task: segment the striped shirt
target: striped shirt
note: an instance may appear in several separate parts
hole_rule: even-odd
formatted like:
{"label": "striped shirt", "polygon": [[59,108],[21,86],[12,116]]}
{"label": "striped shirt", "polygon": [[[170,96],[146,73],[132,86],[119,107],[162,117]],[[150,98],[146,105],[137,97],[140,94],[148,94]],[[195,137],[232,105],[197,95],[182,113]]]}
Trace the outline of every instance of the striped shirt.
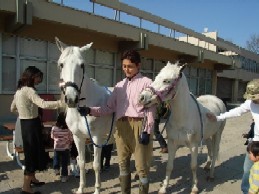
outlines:
{"label": "striped shirt", "polygon": [[250,170],[249,185],[250,183],[249,193],[254,194],[258,194],[259,192],[259,161],[258,161],[254,163]]}
{"label": "striped shirt", "polygon": [[71,131],[68,129],[61,129],[56,126],[53,126],[51,132],[51,138],[54,139],[54,150],[59,151],[63,151],[67,149],[70,149],[72,144],[73,138]]}
{"label": "striped shirt", "polygon": [[95,116],[99,116],[113,113],[114,111],[116,114],[116,121],[120,118],[125,116],[130,117],[138,117],[142,118],[147,117],[145,130],[149,133],[153,130],[154,120],[154,116],[156,108],[155,106],[150,108],[144,109],[143,105],[139,104],[138,101],[139,95],[142,91],[145,88],[151,84],[152,80],[148,78],[141,75],[141,73],[139,73],[131,79],[126,78],[116,84],[112,93],[108,100],[106,105],[102,107],[91,107],[91,115]]}

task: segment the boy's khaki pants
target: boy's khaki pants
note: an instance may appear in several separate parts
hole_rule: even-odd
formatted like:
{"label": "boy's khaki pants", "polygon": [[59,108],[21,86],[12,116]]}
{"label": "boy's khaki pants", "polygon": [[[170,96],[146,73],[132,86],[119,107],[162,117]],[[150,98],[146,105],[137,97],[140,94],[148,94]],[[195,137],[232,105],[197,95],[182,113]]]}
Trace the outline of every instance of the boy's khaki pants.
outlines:
{"label": "boy's khaki pants", "polygon": [[144,145],[139,143],[139,136],[142,131],[142,120],[134,121],[135,120],[129,121],[124,121],[118,120],[116,124],[116,128],[115,137],[116,144],[120,170],[120,175],[123,176],[130,174],[130,159],[132,154],[134,154],[135,160],[135,166],[138,174],[140,178],[147,178],[148,176],[152,156],[153,142],[153,135],[150,135],[150,141],[148,145]]}

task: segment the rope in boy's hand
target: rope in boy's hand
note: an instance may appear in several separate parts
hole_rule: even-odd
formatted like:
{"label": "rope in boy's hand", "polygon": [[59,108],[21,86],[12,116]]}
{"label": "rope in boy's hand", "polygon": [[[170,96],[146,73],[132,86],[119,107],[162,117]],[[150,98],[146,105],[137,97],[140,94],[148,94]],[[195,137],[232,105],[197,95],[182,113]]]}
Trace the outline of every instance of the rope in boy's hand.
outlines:
{"label": "rope in boy's hand", "polygon": [[91,109],[88,107],[78,107],[78,110],[81,116],[86,116],[90,114]]}

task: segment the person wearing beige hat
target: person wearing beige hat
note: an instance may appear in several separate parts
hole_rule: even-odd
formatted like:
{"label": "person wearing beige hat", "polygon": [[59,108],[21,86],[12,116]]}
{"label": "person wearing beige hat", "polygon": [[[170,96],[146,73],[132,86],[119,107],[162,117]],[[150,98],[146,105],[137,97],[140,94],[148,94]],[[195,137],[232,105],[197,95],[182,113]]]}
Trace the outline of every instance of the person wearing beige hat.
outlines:
{"label": "person wearing beige hat", "polygon": [[[247,84],[246,91],[244,95],[245,100],[246,99],[244,103],[243,103],[239,106],[228,111],[229,112],[222,113],[218,116],[217,116],[212,113],[207,113],[207,117],[212,121],[221,121],[226,119],[240,116],[244,114],[245,113],[250,112],[252,115],[255,124],[254,127],[254,137],[251,141],[259,141],[259,79],[254,79]],[[253,162],[249,159],[249,155],[247,153],[245,158],[244,165],[244,171],[242,179],[241,188],[241,189],[244,194],[248,194],[249,188],[249,181],[250,169],[253,164]]]}

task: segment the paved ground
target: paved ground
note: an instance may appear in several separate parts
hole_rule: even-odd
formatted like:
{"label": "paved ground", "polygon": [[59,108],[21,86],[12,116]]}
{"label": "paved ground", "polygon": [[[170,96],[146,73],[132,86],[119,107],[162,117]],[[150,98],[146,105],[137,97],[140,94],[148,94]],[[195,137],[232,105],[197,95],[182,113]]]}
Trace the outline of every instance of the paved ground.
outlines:
{"label": "paved ground", "polygon": [[[242,117],[228,120],[222,138],[220,150],[220,159],[217,163],[215,171],[215,182],[207,182],[206,179],[207,174],[203,169],[206,158],[206,149],[203,149],[203,153],[199,154],[198,161],[199,166],[198,171],[198,176],[200,193],[221,194],[241,194],[240,187],[242,172],[242,168],[245,150],[245,146],[243,145],[245,141],[240,135],[248,131],[251,121],[251,114],[247,114]],[[5,143],[0,141],[0,193],[5,194],[15,194],[21,191],[23,172],[18,166],[15,161],[10,160],[5,151]],[[171,177],[168,193],[176,193],[183,194],[190,193],[191,187],[190,156],[188,149],[184,148],[180,148],[177,153],[177,157],[175,161],[175,168]],[[45,194],[51,194],[70,193],[78,187],[79,183],[79,179],[70,176],[68,183],[61,183],[56,176],[54,176],[53,172],[50,168],[48,171],[37,174],[39,179],[48,183],[42,187],[37,189],[38,190]],[[150,193],[157,193],[160,184],[164,177],[166,165],[167,154],[160,154],[159,149],[158,142],[154,142],[154,158],[153,165],[151,169],[151,178]],[[102,180],[102,194],[119,193],[120,190],[118,178],[118,167],[116,161],[116,151],[114,151],[112,159],[112,165],[110,170],[103,172],[101,176]],[[85,189],[85,193],[93,193],[94,189],[94,180],[95,180],[93,171],[90,171],[87,175],[87,188]],[[138,194],[137,181],[133,180],[132,183],[132,193]],[[91,164],[87,162],[87,168],[91,168]]]}

